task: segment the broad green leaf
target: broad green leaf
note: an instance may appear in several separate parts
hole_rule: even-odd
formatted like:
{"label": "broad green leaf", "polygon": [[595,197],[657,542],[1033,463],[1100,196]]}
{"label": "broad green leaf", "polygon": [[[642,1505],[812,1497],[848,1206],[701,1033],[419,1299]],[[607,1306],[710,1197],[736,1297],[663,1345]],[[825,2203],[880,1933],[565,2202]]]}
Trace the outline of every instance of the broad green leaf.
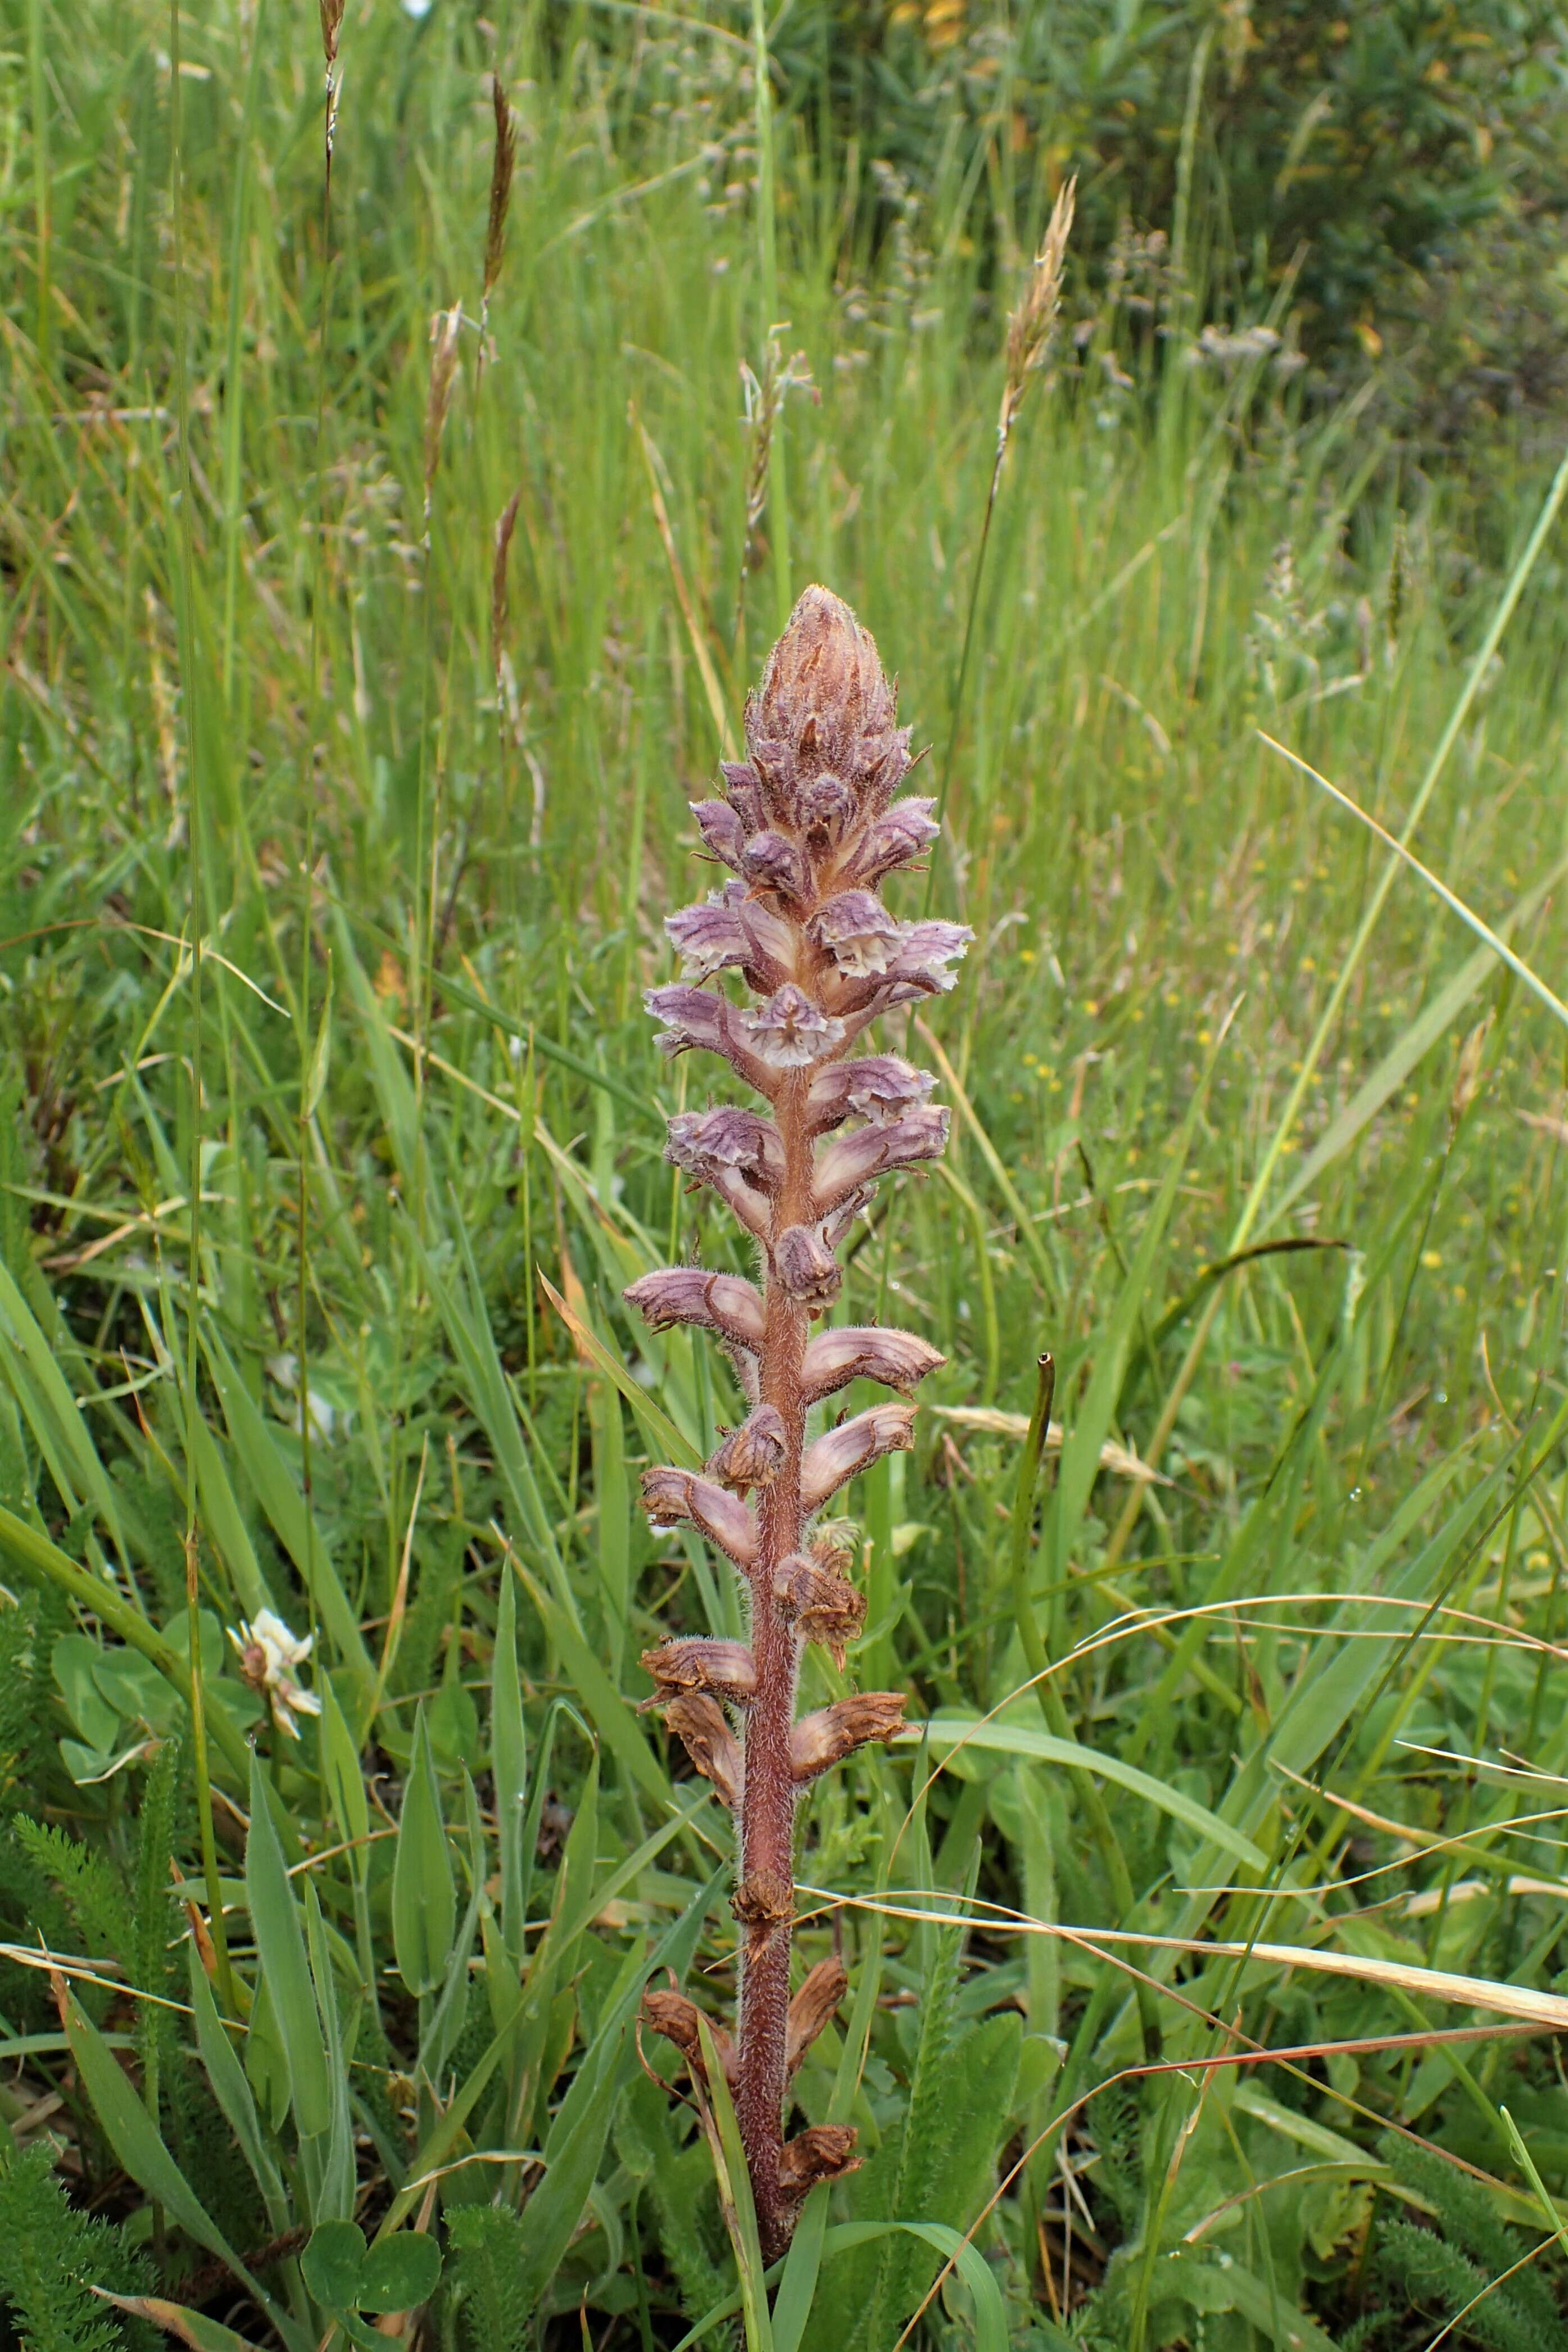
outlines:
{"label": "broad green leaf", "polygon": [[313,1992],[300,1907],[288,1874],[283,1851],[272,1817],[267,1775],[258,1754],[252,1757],[250,1818],[245,1864],[247,1895],[261,1975],[268,1991],[287,2065],[296,2125],[302,2137],[327,2131],[331,2121],[332,2097],[322,2029]]}
{"label": "broad green leaf", "polygon": [[379,2314],[415,2310],[428,2300],[439,2281],[442,2266],[440,2252],[430,2235],[410,2231],[403,2231],[378,2242],[366,2256],[359,2282],[358,2303],[362,2310]]}
{"label": "broad green leaf", "polygon": [[[40,1530],[0,1505],[0,1554],[36,1584],[58,1589],[152,1662],[189,1707],[190,1677],[185,1660],[106,1579],[80,1566]],[[207,1717],[213,1740],[244,1786],[248,1777],[250,1750],[236,1725],[216,1706]]]}
{"label": "broad green leaf", "polygon": [[308,2291],[317,2302],[332,2310],[351,2308],[357,2303],[368,2250],[363,2231],[351,2220],[324,2221],[314,2230],[300,2257],[300,2273]]}
{"label": "broad green leaf", "polygon": [[437,1990],[446,1976],[456,1927],[456,1900],[452,1859],[442,1816],[439,1792],[422,1705],[418,1712],[395,1848],[391,1903],[394,1951],[401,1978],[409,1993],[417,1997]]}
{"label": "broad green leaf", "polygon": [[[836,2254],[873,2243],[893,2233],[904,2232],[924,2241],[955,2268],[973,2298],[975,2318],[974,2352],[1008,2352],[1007,2315],[997,2276],[976,2245],[953,2230],[937,2222],[855,2221],[828,2228],[822,2242],[825,2263]],[[741,2308],[742,2297],[738,2290],[706,2314],[678,2343],[674,2352],[690,2352],[702,2339]],[[772,2280],[780,2265],[767,2274]]]}

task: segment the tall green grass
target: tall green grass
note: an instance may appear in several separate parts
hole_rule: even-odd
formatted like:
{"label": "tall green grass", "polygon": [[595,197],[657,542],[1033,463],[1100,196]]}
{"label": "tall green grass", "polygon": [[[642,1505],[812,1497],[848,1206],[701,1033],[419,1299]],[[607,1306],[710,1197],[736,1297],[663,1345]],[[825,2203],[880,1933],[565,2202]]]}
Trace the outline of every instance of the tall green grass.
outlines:
{"label": "tall green grass", "polygon": [[[115,2233],[87,2232],[27,2158],[0,2166],[0,2197],[58,2247],[58,2276],[179,2305],[194,2343],[363,2341],[376,2314],[423,2305],[442,2345],[606,2344],[894,2345],[1425,2344],[1462,2271],[1535,2247],[1568,2189],[1557,1811],[1563,1738],[1563,1038],[1493,953],[1260,738],[1277,737],[1397,835],[1425,788],[1415,851],[1561,994],[1563,838],[1561,541],[1527,547],[1546,481],[1423,474],[1365,402],[1325,411],[1259,355],[1221,373],[1070,291],[1056,366],[1013,435],[954,712],[1013,282],[990,279],[971,208],[997,197],[992,148],[951,139],[927,206],[886,177],[876,245],[857,196],[876,162],[752,85],[751,19],[602,6],[350,10],[329,217],[316,20],[267,0],[183,19],[177,154],[163,14],[32,0],[8,43],[5,356],[0,953],[7,1004],[0,1174],[0,1714],[7,2118]],[[938,896],[979,934],[962,988],[930,1016],[955,1145],[856,1248],[847,1311],[912,1319],[948,1350],[915,1458],[880,1463],[854,1496],[871,1603],[857,1677],[910,1688],[921,1735],[826,1796],[802,1857],[807,1960],[842,1936],[858,1990],[798,2078],[806,2117],[855,2121],[868,2159],[763,2286],[721,2119],[713,2149],[637,2064],[634,2013],[650,1977],[727,1978],[729,1827],[636,1707],[653,1629],[740,1630],[724,1577],[633,1514],[637,1463],[703,1454],[736,1405],[687,1338],[633,1329],[619,1292],[650,1265],[734,1247],[661,1160],[662,1113],[707,1082],[655,1056],[639,991],[667,972],[661,914],[701,886],[689,819],[791,590],[816,577],[857,604],[925,741],[958,740]],[[296,1745],[263,1721],[224,1633],[269,1605],[314,1638],[321,1714]],[[750,446],[740,378],[775,328],[816,381],[784,404],[762,561],[742,577]],[[150,2303],[89,2318],[0,2249],[0,2286],[37,2344],[142,2342]],[[494,70],[520,118],[506,259],[478,359]],[[1561,2257],[1549,2246],[1469,2340],[1548,2342]],[[430,320],[465,313],[425,536]],[[1047,1349],[1062,1434],[1031,1508],[1019,1462]],[[517,493],[500,685],[490,643],[494,525]],[[1436,2204],[1408,2134],[1458,2160]],[[1020,254],[1048,207],[1016,169]]]}

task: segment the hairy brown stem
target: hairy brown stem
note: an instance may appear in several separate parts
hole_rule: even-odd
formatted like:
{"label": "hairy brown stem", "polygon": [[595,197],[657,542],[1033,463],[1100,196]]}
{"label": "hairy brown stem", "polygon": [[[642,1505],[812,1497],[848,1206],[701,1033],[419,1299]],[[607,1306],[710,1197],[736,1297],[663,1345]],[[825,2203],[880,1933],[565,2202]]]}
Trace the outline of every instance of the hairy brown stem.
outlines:
{"label": "hairy brown stem", "polygon": [[[758,1689],[747,1724],[736,1909],[743,1927],[735,2104],[752,2184],[764,2258],[773,2261],[789,2241],[789,2211],[779,2187],[794,1898],[794,1838],[796,1799],[790,1749],[798,1666],[798,1638],[781,1612],[773,1587],[781,1563],[800,1549],[802,1530],[801,1469],[805,1418],[801,1376],[809,1318],[770,1269],[764,1291],[764,1333],[759,1364],[760,1398],[780,1412],[785,1430],[784,1467],[761,1502],[759,1558],[751,1577],[752,1644]],[[774,1234],[805,1220],[810,1182],[811,1150],[805,1129],[803,1080],[792,1076],[780,1088],[773,1113],[784,1148],[785,1175],[775,1211]]]}

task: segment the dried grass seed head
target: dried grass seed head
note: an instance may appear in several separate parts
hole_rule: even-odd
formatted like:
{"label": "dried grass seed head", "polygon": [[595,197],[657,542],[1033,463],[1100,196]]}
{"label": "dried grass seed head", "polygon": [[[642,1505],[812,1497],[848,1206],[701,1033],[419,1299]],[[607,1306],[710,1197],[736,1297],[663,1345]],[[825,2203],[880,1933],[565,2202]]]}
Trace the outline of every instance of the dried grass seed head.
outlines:
{"label": "dried grass seed head", "polygon": [[492,76],[492,97],[495,122],[495,135],[489,191],[482,296],[487,306],[504,258],[506,224],[515,165],[517,140],[517,124],[499,76]]}
{"label": "dried grass seed head", "polygon": [[1030,377],[1042,367],[1049,352],[1059,304],[1065,257],[1075,213],[1076,177],[1068,179],[1058,192],[1042,245],[1037,256],[1022,299],[1009,317],[1005,350],[1005,378],[998,420],[998,439],[1005,444],[1021,406]]}

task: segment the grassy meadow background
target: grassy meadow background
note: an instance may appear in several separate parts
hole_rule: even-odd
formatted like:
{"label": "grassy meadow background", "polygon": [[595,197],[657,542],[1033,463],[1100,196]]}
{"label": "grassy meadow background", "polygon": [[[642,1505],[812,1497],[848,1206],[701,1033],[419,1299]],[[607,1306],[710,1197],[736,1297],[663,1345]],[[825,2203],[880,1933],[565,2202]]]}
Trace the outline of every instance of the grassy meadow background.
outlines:
{"label": "grassy meadow background", "polygon": [[[301,5],[13,0],[4,46],[0,1063],[0,2294],[36,2352],[412,2341],[468,2352],[719,2344],[1228,2352],[1559,2344],[1568,2213],[1565,1100],[1563,424],[1544,362],[1512,403],[1519,334],[1500,266],[1541,233],[1539,109],[1562,65],[1518,11],[1346,10],[1321,36],[1427,144],[1390,179],[1452,207],[1422,244],[1356,164],[1306,8],[1260,9],[782,10],[762,106],[742,8],[348,3],[326,199],[321,24]],[[943,1348],[917,1444],[851,1488],[871,1607],[853,1680],[908,1689],[921,1736],[841,1775],[803,1817],[803,1958],[843,1941],[852,1992],[797,2082],[804,2114],[860,2127],[865,2169],[814,2200],[768,2305],[665,2046],[633,2032],[641,1986],[670,1969],[717,2010],[732,1993],[728,1820],[650,1716],[637,1653],[668,1631],[740,1631],[735,1591],[634,1507],[639,1465],[710,1450],[736,1402],[684,1333],[650,1339],[619,1297],[652,1265],[740,1265],[732,1230],[662,1161],[664,1113],[706,1098],[707,1071],[658,1059],[640,992],[670,973],[661,918],[705,887],[690,818],[794,594],[816,579],[852,601],[898,677],[951,827],[925,891],[977,933],[959,984],[909,1040],[955,1110],[951,1155],[855,1238],[845,1313],[906,1322]],[[1007,315],[1064,172],[1081,194],[1057,342],[1014,431],[979,571]],[[268,1721],[226,1632],[270,1606],[315,1643],[298,1742]],[[1046,1349],[1063,1434],[1031,1509],[1019,1454]],[[496,73],[516,115],[515,177],[486,271]],[[1511,93],[1516,178],[1489,214],[1467,177]],[[1468,921],[1275,744],[1411,842]]]}

